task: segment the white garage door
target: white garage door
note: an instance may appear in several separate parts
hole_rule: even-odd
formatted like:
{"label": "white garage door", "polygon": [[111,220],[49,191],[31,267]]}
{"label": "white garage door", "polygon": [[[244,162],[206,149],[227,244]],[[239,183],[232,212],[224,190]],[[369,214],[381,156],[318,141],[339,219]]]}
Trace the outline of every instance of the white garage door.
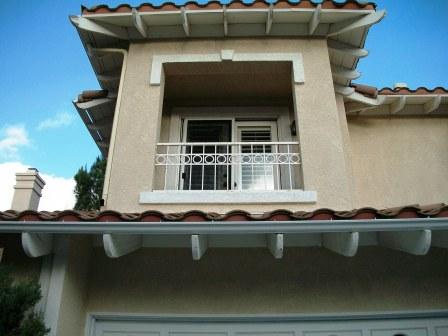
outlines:
{"label": "white garage door", "polygon": [[147,322],[143,319],[135,320],[98,318],[93,322],[91,336],[217,336],[448,336],[448,318],[378,319],[371,320],[363,319],[328,321],[292,321],[284,319],[275,320],[267,317],[265,322],[262,317],[251,321],[247,319],[243,322],[235,321],[220,321],[200,320],[196,318],[186,319],[153,319]]}

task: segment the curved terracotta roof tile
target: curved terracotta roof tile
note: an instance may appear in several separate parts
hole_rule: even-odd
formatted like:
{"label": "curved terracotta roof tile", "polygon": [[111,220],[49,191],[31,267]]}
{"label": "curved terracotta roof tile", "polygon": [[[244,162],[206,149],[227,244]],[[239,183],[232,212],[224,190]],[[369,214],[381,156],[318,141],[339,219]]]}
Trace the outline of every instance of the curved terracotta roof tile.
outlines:
{"label": "curved terracotta roof tile", "polygon": [[[376,10],[376,4],[371,2],[365,3],[361,3],[355,0],[348,0],[340,2],[329,0],[319,1],[301,0],[297,2],[286,0],[280,0],[274,3],[274,8],[314,8],[321,3],[323,9],[347,9],[354,10],[358,9],[367,10]],[[223,4],[218,1],[213,1],[203,4],[199,4],[193,1],[189,1],[181,5],[176,4],[172,2],[166,2],[159,5],[154,5],[150,3],[144,3],[134,7],[139,11],[143,12],[154,11],[178,10],[182,7],[186,7],[190,10],[208,9],[212,10],[222,8]],[[115,7],[110,7],[104,3],[90,8],[83,6],[81,8],[82,15],[97,14],[121,13],[132,12],[132,7],[128,4],[121,4]],[[270,6],[270,2],[263,0],[256,0],[250,3],[246,3],[239,0],[235,0],[225,5],[229,8],[266,8]]]}
{"label": "curved terracotta roof tile", "polygon": [[431,89],[424,87],[419,87],[416,89],[412,89],[404,87],[400,87],[392,89],[393,88],[386,87],[379,90],[379,94],[386,95],[415,95],[436,94],[448,94],[448,89],[441,87],[436,87],[432,89]]}
{"label": "curved terracotta roof tile", "polygon": [[0,212],[0,221],[87,221],[110,222],[145,222],[178,221],[194,222],[199,221],[249,221],[253,220],[272,221],[301,220],[335,220],[350,219],[352,220],[381,218],[385,219],[437,217],[448,217],[448,205],[443,203],[423,206],[413,205],[383,209],[377,209],[368,207],[346,211],[338,211],[331,209],[323,208],[308,212],[304,211],[293,212],[283,209],[278,209],[261,214],[252,214],[243,210],[235,210],[222,214],[193,210],[181,213],[164,213],[152,210],[139,213],[121,213],[113,210],[99,211],[83,211],[69,210],[48,212],[44,211],[39,212],[30,210],[19,212],[12,210]]}

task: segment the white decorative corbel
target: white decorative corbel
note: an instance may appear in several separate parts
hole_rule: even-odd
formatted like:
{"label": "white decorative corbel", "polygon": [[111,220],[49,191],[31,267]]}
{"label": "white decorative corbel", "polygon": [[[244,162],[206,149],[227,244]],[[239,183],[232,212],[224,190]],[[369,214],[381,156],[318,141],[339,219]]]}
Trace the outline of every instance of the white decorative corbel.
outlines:
{"label": "white decorative corbel", "polygon": [[440,107],[442,97],[440,96],[433,96],[429,101],[424,104],[424,112],[428,114],[434,111]]}
{"label": "white decorative corbel", "polygon": [[22,246],[26,254],[30,257],[38,257],[50,254],[53,248],[53,234],[33,233],[23,232],[21,235]]}
{"label": "white decorative corbel", "polygon": [[113,258],[117,258],[124,255],[128,254],[142,247],[142,235],[129,235],[107,234],[103,234],[103,243],[105,252],[108,257]]}
{"label": "white decorative corbel", "polygon": [[284,250],[284,235],[282,234],[268,234],[267,237],[267,245],[271,253],[274,257],[274,258],[279,259],[283,258]]}
{"label": "white decorative corbel", "polygon": [[356,253],[358,249],[359,241],[359,232],[337,232],[333,233],[322,233],[322,242],[323,246],[332,251],[340,254],[347,257],[353,257]]}
{"label": "white decorative corbel", "polygon": [[431,245],[431,230],[420,230],[418,231],[382,232],[378,232],[378,237],[380,245],[386,247],[403,251],[411,254],[418,255],[423,255],[427,254]]}
{"label": "white decorative corbel", "polygon": [[397,114],[402,110],[404,109],[406,102],[406,96],[400,96],[391,104],[390,105],[390,113],[393,114]]}
{"label": "white decorative corbel", "polygon": [[383,19],[386,14],[385,10],[379,10],[381,11],[376,11],[366,15],[359,19],[354,21],[353,20],[349,20],[338,23],[333,23],[330,28],[330,30],[327,36],[332,36],[351,31],[355,29],[367,27],[372,25],[378,22]]}
{"label": "white decorative corbel", "polygon": [[271,29],[273,21],[273,5],[272,2],[269,6],[269,9],[267,15],[266,23],[265,34],[268,35],[270,34]]}
{"label": "white decorative corbel", "polygon": [[308,26],[308,31],[309,35],[315,34],[314,33],[320,22],[321,12],[322,12],[322,8],[321,4],[319,4],[314,11],[311,19]]}
{"label": "white decorative corbel", "polygon": [[192,254],[193,260],[200,260],[203,255],[207,249],[208,247],[208,241],[206,236],[205,235],[201,235],[193,234],[195,235],[191,235],[191,240]]}
{"label": "white decorative corbel", "polygon": [[188,18],[185,7],[181,7],[182,24],[184,31],[186,35],[186,36],[190,36],[190,26]]}
{"label": "white decorative corbel", "polygon": [[99,23],[87,18],[79,16],[71,16],[70,19],[73,24],[80,29],[109,36],[117,38],[126,40],[129,38],[128,33],[126,29],[112,24],[104,23]]}
{"label": "white decorative corbel", "polygon": [[148,28],[146,24],[143,21],[141,17],[141,15],[137,10],[136,8],[132,8],[132,17],[134,26],[139,32],[142,36],[142,37],[146,38],[148,35]]}

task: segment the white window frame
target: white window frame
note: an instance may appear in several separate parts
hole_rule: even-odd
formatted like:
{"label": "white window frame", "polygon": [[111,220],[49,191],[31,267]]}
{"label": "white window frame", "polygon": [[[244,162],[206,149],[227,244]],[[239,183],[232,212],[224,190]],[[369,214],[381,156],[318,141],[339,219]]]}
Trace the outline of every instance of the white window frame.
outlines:
{"label": "white window frame", "polygon": [[[246,107],[190,107],[174,108],[171,114],[169,142],[173,143],[186,142],[187,125],[189,120],[226,120],[231,121],[232,125],[231,132],[231,142],[238,142],[238,127],[241,125],[272,125],[275,136],[271,141],[293,141],[290,131],[289,125],[291,124],[288,108],[283,106],[248,106]],[[236,169],[232,169],[231,186],[228,191],[235,191],[250,192],[250,190],[244,191],[240,189],[240,180],[236,174]],[[177,171],[176,176],[170,175],[167,180],[176,179],[175,186],[171,190],[180,190],[192,192],[189,190],[184,190],[179,177],[182,172]],[[237,188],[233,188],[235,181],[237,184]],[[261,112],[264,118],[259,118]],[[282,189],[282,184],[279,189]]]}

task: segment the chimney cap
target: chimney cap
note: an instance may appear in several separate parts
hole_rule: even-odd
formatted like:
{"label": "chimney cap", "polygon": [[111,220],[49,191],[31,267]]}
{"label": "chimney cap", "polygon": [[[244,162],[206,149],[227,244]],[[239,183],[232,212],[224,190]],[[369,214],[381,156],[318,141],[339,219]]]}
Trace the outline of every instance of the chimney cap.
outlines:
{"label": "chimney cap", "polygon": [[407,83],[403,82],[398,82],[394,84],[394,88],[408,88],[408,87]]}

